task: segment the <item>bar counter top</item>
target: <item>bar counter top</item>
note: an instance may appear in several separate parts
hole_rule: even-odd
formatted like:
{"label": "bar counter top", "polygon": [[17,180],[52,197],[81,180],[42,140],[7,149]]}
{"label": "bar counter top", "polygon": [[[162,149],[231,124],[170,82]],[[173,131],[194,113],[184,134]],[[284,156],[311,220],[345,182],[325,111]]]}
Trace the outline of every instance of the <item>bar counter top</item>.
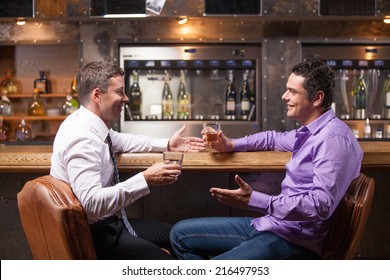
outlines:
{"label": "bar counter top", "polygon": [[[212,151],[206,151],[197,153],[186,153],[184,157],[183,166],[183,170],[214,171],[233,171],[237,172],[256,171],[285,171],[285,165],[292,155],[288,152],[265,151],[253,152],[219,153]],[[52,150],[52,145],[0,145],[0,172],[40,172],[49,173]],[[362,165],[362,170],[386,170],[390,169],[390,142],[386,141],[360,141],[364,154]],[[123,172],[133,172],[142,170],[157,162],[162,161],[162,153],[124,153],[116,155],[119,170]]]}

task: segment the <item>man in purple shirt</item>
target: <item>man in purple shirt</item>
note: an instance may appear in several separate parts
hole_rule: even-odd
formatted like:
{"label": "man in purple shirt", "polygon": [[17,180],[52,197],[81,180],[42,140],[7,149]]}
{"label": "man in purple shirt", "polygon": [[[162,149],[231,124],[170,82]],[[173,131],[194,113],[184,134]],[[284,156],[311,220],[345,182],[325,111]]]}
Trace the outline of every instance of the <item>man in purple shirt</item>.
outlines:
{"label": "man in purple shirt", "polygon": [[255,191],[236,174],[235,180],[240,188],[234,190],[217,188],[210,188],[211,195],[225,205],[253,210],[263,214],[259,218],[239,217],[215,217],[191,219],[178,222],[171,231],[171,242],[178,257],[182,259],[206,259],[210,256],[214,259],[306,259],[321,258],[329,227],[329,219],[352,181],[359,174],[363,153],[358,142],[347,125],[335,116],[334,111],[330,109],[334,94],[335,80],[333,70],[323,62],[313,60],[298,64],[293,67],[286,86],[287,90],[282,97],[287,107],[287,116],[302,123],[302,127],[296,130],[285,132],[267,131],[237,139],[230,139],[221,132],[219,136],[219,143],[213,147],[220,152],[246,152],[264,150],[271,150],[292,152],[292,157],[286,165],[286,175],[281,185],[281,192],[277,195],[270,195]]}

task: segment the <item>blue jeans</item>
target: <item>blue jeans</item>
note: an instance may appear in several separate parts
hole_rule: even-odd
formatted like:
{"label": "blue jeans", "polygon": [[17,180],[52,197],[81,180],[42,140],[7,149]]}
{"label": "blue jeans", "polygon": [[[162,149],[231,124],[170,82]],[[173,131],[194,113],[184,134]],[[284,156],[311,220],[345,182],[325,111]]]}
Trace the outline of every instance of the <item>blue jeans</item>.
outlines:
{"label": "blue jeans", "polygon": [[171,231],[170,236],[172,247],[179,259],[194,260],[199,259],[240,260],[281,259],[318,259],[318,256],[309,250],[296,245],[271,232],[259,231],[249,224],[252,218],[244,217],[210,217],[208,218],[199,218],[183,220],[174,225]]}

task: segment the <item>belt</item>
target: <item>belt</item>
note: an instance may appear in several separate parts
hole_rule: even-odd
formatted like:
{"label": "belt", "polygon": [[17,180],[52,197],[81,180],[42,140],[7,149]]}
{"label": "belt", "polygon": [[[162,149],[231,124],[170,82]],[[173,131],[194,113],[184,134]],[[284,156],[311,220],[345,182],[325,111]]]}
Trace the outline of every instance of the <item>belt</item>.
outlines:
{"label": "belt", "polygon": [[114,215],[112,216],[110,216],[91,224],[91,226],[99,226],[104,225],[109,223],[114,222],[119,220],[118,216]]}

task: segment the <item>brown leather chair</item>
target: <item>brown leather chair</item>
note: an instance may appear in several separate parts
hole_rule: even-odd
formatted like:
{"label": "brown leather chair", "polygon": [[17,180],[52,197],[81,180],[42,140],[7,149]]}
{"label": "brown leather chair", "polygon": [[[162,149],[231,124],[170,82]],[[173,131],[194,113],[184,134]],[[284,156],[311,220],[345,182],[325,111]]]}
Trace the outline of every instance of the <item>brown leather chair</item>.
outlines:
{"label": "brown leather chair", "polygon": [[23,228],[29,244],[34,259],[55,259],[59,260],[72,259],[96,259],[96,255],[88,222],[87,217],[80,203],[73,193],[71,187],[66,183],[47,175],[35,179],[27,182],[17,196],[18,206]]}
{"label": "brown leather chair", "polygon": [[369,215],[373,199],[375,184],[373,179],[361,173],[358,177],[353,180],[343,199],[342,199],[331,218],[331,226],[327,242],[323,256],[323,259],[353,259],[355,255],[364,230],[365,225]]}

